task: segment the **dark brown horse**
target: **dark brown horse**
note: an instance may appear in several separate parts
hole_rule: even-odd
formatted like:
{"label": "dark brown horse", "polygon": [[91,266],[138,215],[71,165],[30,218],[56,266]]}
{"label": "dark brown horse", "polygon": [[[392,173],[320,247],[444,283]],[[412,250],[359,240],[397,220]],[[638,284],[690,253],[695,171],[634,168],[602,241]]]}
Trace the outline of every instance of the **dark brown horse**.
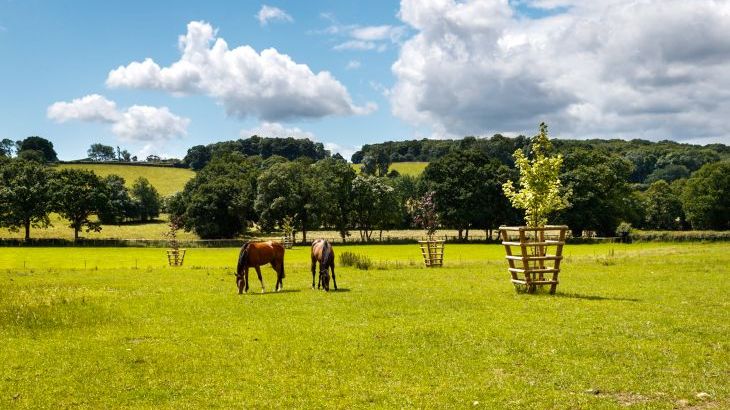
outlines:
{"label": "dark brown horse", "polygon": [[337,287],[335,273],[335,257],[334,252],[330,243],[323,239],[317,239],[312,243],[311,254],[312,288],[314,288],[314,280],[317,261],[320,264],[319,277],[317,288],[323,287],[325,291],[329,291],[329,278],[328,269],[331,269],[334,288],[337,291]]}
{"label": "dark brown horse", "polygon": [[239,293],[248,292],[249,286],[249,266],[255,269],[262,286],[262,294],[265,290],[262,275],[260,270],[260,266],[270,263],[277,274],[277,280],[275,288],[277,292],[283,288],[283,278],[285,277],[284,266],[284,248],[280,243],[270,241],[266,242],[247,242],[241,249],[239,255],[236,274],[236,282]]}

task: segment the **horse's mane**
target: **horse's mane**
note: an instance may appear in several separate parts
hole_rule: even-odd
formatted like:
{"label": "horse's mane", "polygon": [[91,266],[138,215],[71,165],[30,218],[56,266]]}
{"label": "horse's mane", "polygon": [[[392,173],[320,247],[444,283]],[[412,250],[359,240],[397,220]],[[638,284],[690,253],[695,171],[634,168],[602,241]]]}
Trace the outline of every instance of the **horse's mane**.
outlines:
{"label": "horse's mane", "polygon": [[246,242],[243,246],[240,252],[237,267],[237,275],[240,275],[243,269],[248,256],[248,247],[250,243],[251,242]]}
{"label": "horse's mane", "polygon": [[322,258],[321,263],[328,265],[329,265],[331,256],[332,250],[331,244],[326,240],[324,240],[323,243],[322,254]]}

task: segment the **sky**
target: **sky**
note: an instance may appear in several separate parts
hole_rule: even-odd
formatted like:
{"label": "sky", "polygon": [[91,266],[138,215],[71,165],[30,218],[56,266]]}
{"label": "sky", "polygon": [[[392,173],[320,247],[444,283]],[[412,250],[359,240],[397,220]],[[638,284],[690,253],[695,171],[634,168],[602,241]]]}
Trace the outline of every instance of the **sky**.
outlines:
{"label": "sky", "polygon": [[190,146],[251,136],[311,138],[348,158],[360,145],[391,140],[476,136],[535,134],[541,121],[549,124],[553,138],[636,138],[697,143],[730,143],[730,0],[514,0],[290,1],[240,1],[194,2],[178,1],[72,2],[0,0],[0,138],[20,139],[36,134],[52,141],[61,160],[83,159],[92,143],[119,146],[143,158],[150,154],[182,158]]}

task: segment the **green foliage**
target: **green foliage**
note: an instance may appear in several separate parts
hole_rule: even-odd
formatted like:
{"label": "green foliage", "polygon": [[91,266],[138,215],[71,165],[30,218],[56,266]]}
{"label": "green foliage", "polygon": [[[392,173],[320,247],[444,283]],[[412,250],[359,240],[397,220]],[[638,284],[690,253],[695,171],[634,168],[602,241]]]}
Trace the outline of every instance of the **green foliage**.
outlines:
{"label": "green foliage", "polygon": [[354,171],[346,161],[333,158],[328,158],[317,162],[314,166],[314,176],[321,185],[320,191],[318,197],[319,204],[318,205],[321,222],[325,225],[334,227],[339,233],[340,237],[344,240],[350,235],[349,230],[351,223],[351,219],[352,201],[351,197],[353,180],[355,179],[356,175]]}
{"label": "green foliage", "polygon": [[369,270],[373,265],[372,260],[368,256],[361,254],[345,251],[340,254],[339,258],[339,262],[341,266],[348,267],[354,267],[360,270]]}
{"label": "green foliage", "polygon": [[370,241],[373,230],[378,229],[382,230],[396,224],[400,218],[400,206],[394,188],[387,183],[386,179],[368,175],[359,175],[353,180],[351,193],[352,203],[352,215],[354,227],[358,228],[362,241]]}
{"label": "green foliage", "polygon": [[131,193],[135,200],[137,211],[137,216],[140,220],[145,221],[156,218],[159,216],[162,203],[161,197],[156,189],[150,183],[145,177],[140,177],[134,182]]}
{"label": "green foliage", "polygon": [[439,219],[434,198],[435,193],[432,191],[426,193],[423,197],[416,199],[411,199],[407,202],[407,206],[412,217],[415,225],[420,227],[426,230],[426,234],[431,241],[439,226]]}
{"label": "green foliage", "polygon": [[182,222],[185,230],[194,232],[203,239],[232,238],[246,231],[248,221],[257,219],[252,205],[256,194],[256,181],[259,171],[256,163],[237,152],[214,159],[191,180],[186,185],[182,193],[173,197],[168,203],[168,211]]}
{"label": "green foliage", "polygon": [[582,148],[573,150],[566,155],[564,163],[565,172],[560,176],[567,190],[571,191],[571,207],[560,213],[557,220],[570,226],[575,236],[579,236],[583,230],[597,231],[600,236],[612,236],[618,224],[623,220],[634,221],[632,217],[636,212],[632,207],[643,206],[632,193],[627,181],[632,169],[631,163],[621,157],[604,152],[587,150]]}
{"label": "green foliage", "polygon": [[9,139],[5,138],[0,141],[0,157],[4,157],[9,158],[13,156],[15,152],[16,148],[16,143]]}
{"label": "green foliage", "polygon": [[225,141],[203,146],[197,146],[190,148],[183,162],[194,168],[200,169],[212,159],[237,152],[246,156],[260,156],[265,159],[275,155],[283,157],[289,160],[294,160],[301,157],[309,158],[316,161],[325,158],[330,155],[322,143],[312,141],[308,139],[286,138],[264,138],[254,135],[249,138],[232,141]]}
{"label": "green foliage", "polygon": [[646,227],[650,229],[676,229],[681,228],[681,222],[684,217],[681,202],[667,182],[663,180],[659,180],[651,184],[645,193],[645,197]]}
{"label": "green foliage", "polygon": [[130,195],[128,190],[125,185],[125,179],[117,175],[111,174],[101,179],[106,191],[107,202],[103,208],[98,213],[99,220],[104,224],[118,224],[127,219],[135,219],[138,213],[137,205]]}
{"label": "green foliage", "polygon": [[563,155],[549,156],[552,146],[547,134],[547,126],[543,122],[540,126],[540,133],[533,138],[531,145],[533,158],[529,160],[522,150],[515,151],[514,156],[516,165],[520,173],[519,190],[515,189],[512,181],[508,181],[502,185],[505,194],[514,207],[525,210],[525,220],[528,227],[539,227],[546,224],[548,215],[569,206],[568,200],[569,192],[561,192],[560,169],[563,162]]}
{"label": "green foliage", "polygon": [[8,227],[12,230],[23,228],[25,232],[25,240],[30,239],[30,228],[44,228],[50,225],[48,214],[50,212],[52,200],[51,183],[53,176],[52,170],[41,164],[34,162],[19,160],[13,160],[0,165],[0,226]]}
{"label": "green foliage", "polygon": [[305,242],[307,231],[311,229],[318,217],[319,211],[321,185],[315,176],[314,167],[301,161],[294,161],[274,164],[268,169],[262,172],[257,181],[257,193],[254,208],[259,215],[259,221],[264,231],[272,231],[276,226],[280,226],[284,218],[293,217],[296,223],[297,228],[301,230]]}
{"label": "green foliage", "polygon": [[70,226],[74,231],[74,240],[78,240],[78,232],[85,227],[87,232],[92,231],[101,231],[100,223],[89,218],[104,209],[108,201],[104,184],[93,172],[89,171],[69,169],[65,169],[58,172],[53,184],[53,191],[54,195],[53,204],[53,209],[70,222]]}
{"label": "green foliage", "polygon": [[42,156],[44,162],[54,162],[58,161],[57,154],[51,142],[41,137],[35,136],[31,136],[19,142],[18,147],[18,156],[22,156],[24,151],[29,151],[29,150],[41,152]]}
{"label": "green foliage", "polygon": [[515,218],[515,214],[500,186],[507,181],[511,171],[508,168],[474,148],[462,151],[454,151],[428,165],[423,174],[422,182],[425,190],[434,192],[434,202],[443,224],[461,231],[476,228],[490,229]]}
{"label": "green foliage", "polygon": [[687,219],[691,224],[693,229],[730,229],[730,160],[705,165],[691,176],[686,182],[682,196],[683,208]]}
{"label": "green foliage", "polygon": [[87,155],[90,160],[95,161],[112,161],[116,159],[116,155],[114,147],[105,145],[98,143],[96,143],[91,145],[87,151]]}

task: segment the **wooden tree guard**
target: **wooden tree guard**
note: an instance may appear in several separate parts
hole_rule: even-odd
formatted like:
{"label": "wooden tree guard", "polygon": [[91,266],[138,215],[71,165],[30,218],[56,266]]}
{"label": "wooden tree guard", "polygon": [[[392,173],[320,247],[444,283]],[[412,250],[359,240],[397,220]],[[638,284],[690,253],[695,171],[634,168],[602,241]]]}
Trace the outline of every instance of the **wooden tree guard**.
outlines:
{"label": "wooden tree guard", "polygon": [[425,241],[418,241],[421,249],[425,264],[428,268],[429,267],[443,266],[443,261],[444,247],[445,241],[441,240],[427,240]]}
{"label": "wooden tree guard", "polygon": [[[511,282],[517,287],[524,286],[528,293],[534,293],[537,286],[550,285],[550,294],[554,294],[559,283],[558,277],[560,270],[560,264],[563,257],[562,252],[568,227],[563,225],[547,225],[540,228],[502,226],[499,228],[502,242],[505,247],[508,270],[512,277]],[[552,274],[551,278],[546,278],[546,274]],[[554,253],[550,253],[551,248],[554,248]],[[517,252],[513,252],[514,248],[518,248]],[[519,277],[524,274],[524,278]]]}
{"label": "wooden tree guard", "polygon": [[169,266],[181,266],[183,265],[186,249],[167,249],[167,255]]}
{"label": "wooden tree guard", "polygon": [[290,236],[286,235],[282,237],[282,243],[285,249],[289,249],[293,248],[293,238]]}

